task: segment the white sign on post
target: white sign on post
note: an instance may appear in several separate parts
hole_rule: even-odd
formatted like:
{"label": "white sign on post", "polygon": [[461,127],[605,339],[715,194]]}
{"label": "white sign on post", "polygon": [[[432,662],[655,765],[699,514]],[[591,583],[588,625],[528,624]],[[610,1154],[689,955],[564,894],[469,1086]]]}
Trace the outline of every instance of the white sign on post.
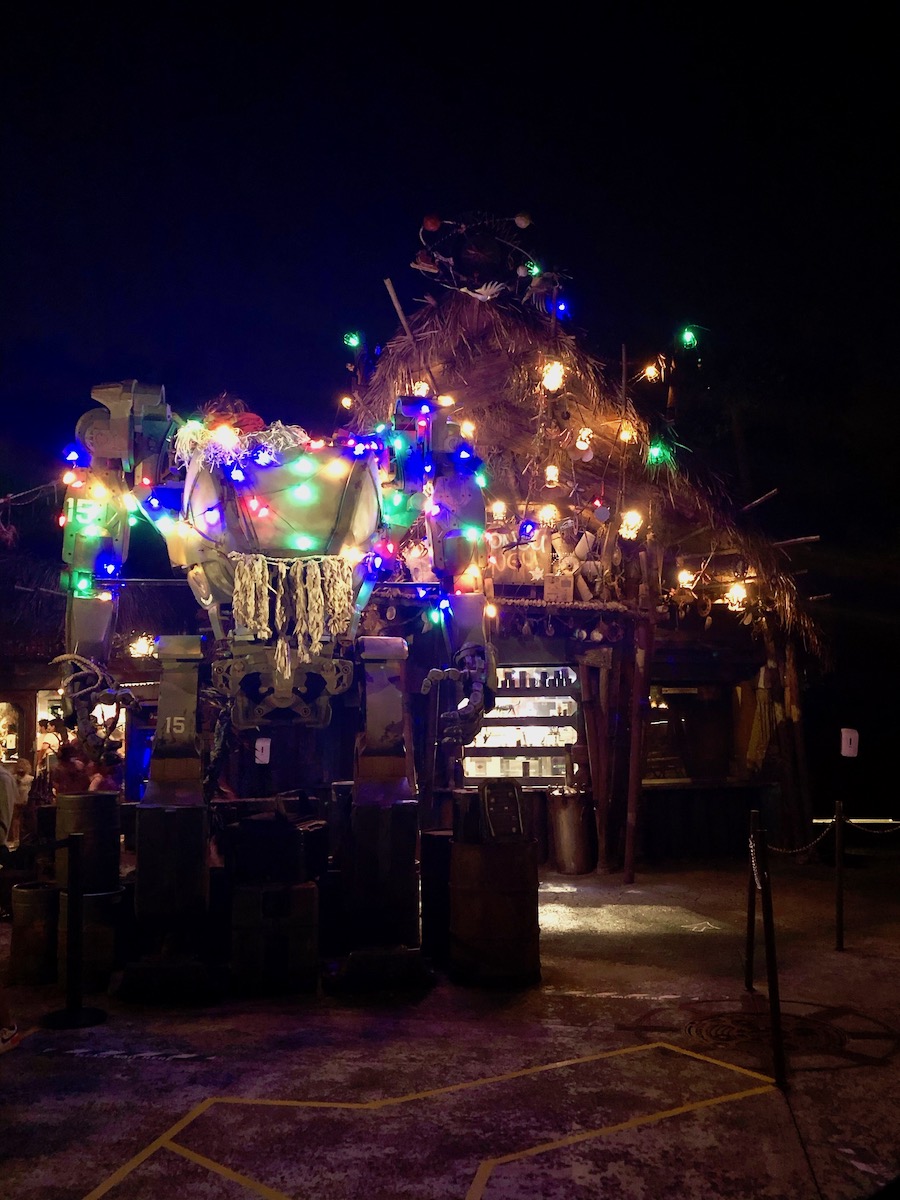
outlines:
{"label": "white sign on post", "polygon": [[856,757],[858,754],[858,733],[857,729],[841,728],[841,755],[845,757]]}
{"label": "white sign on post", "polygon": [[268,764],[270,760],[271,739],[267,737],[261,737],[256,739],[255,744],[255,758],[254,760],[256,764]]}

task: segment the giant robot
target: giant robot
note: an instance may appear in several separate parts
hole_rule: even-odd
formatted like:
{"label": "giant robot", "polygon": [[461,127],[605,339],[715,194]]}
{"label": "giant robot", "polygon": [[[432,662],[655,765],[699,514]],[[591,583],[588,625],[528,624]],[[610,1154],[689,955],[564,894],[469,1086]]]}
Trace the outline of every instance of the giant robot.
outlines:
{"label": "giant robot", "polygon": [[218,701],[217,735],[238,729],[288,739],[304,727],[331,737],[334,699],[356,688],[360,698],[353,712],[352,771],[356,802],[390,806],[416,794],[415,760],[405,668],[410,646],[403,637],[367,632],[364,616],[374,590],[389,582],[408,589],[441,633],[440,650],[419,690],[441,696],[433,730],[438,743],[462,745],[473,739],[492,700],[493,660],[485,629],[483,502],[478,458],[434,395],[400,397],[390,424],[367,433],[340,430],[330,438],[312,438],[301,426],[266,421],[224,396],[187,420],[170,410],[163,388],[131,381],[96,386],[90,394],[98,405],[80,418],[67,475],[63,515],[63,581],[67,594],[66,653],[62,657],[64,698],[85,740],[103,740],[90,715],[96,703],[132,703],[107,670],[121,569],[128,555],[130,526],[147,519],[165,541],[169,558],[209,617],[215,648],[204,650],[200,636],[157,638],[161,683],[145,803],[176,805],[208,802],[221,762],[201,750],[197,719],[201,683]]}

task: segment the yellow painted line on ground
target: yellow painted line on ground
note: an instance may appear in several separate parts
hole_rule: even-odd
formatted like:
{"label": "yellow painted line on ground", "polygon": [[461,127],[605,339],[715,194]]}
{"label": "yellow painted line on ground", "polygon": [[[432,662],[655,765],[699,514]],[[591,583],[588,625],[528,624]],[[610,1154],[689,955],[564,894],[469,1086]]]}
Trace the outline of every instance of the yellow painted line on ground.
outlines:
{"label": "yellow painted line on ground", "polygon": [[241,1174],[219,1163],[174,1142],[166,1142],[164,1148],[180,1155],[229,1181],[239,1184],[253,1191],[265,1200],[292,1200],[292,1198],[249,1177]]}
{"label": "yellow painted line on ground", "polygon": [[482,1200],[484,1190],[495,1167],[609,1135],[615,1133],[648,1125],[670,1118],[721,1104],[775,1091],[774,1085],[762,1085],[757,1087],[679,1106],[674,1108],[635,1118],[616,1124],[578,1133],[491,1159],[482,1160],[464,1200]]}
{"label": "yellow painted line on ground", "polygon": [[130,1173],[202,1113],[215,1103],[215,1098],[208,1098],[193,1108],[180,1120],[128,1161],[98,1187],[84,1197],[84,1200],[97,1200],[118,1184]]}
{"label": "yellow painted line on ground", "polygon": [[355,1111],[372,1111],[424,1099],[428,1099],[547,1072],[656,1049],[664,1049],[762,1081],[764,1086],[633,1119],[620,1125],[606,1127],[484,1161],[480,1166],[466,1200],[478,1200],[488,1177],[496,1165],[629,1128],[651,1123],[684,1112],[774,1090],[774,1079],[757,1072],[663,1042],[652,1042],[567,1059],[403,1095],[361,1102],[293,1100],[224,1096],[207,1098],[120,1168],[95,1190],[85,1196],[83,1200],[98,1200],[160,1148],[168,1148],[256,1191],[267,1200],[287,1200],[283,1195],[236,1173],[173,1142],[173,1137],[215,1104],[306,1109],[339,1109]]}

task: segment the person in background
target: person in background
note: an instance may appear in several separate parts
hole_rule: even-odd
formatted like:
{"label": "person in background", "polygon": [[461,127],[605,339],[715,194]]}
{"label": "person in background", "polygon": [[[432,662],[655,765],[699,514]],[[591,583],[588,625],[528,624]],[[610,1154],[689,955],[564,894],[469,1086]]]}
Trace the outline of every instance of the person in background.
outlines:
{"label": "person in background", "polygon": [[114,752],[106,752],[94,766],[89,785],[88,791],[119,792],[123,785],[123,764],[118,754]]}
{"label": "person in background", "polygon": [[31,769],[31,763],[27,758],[21,758],[13,766],[12,771],[16,784],[18,793],[9,840],[10,845],[18,845],[22,837],[23,819],[27,809],[31,787],[35,777]]}
{"label": "person in background", "polygon": [[18,798],[18,789],[12,773],[4,764],[0,763],[0,850],[5,858],[8,853],[16,802]]}
{"label": "person in background", "polygon": [[36,740],[36,773],[51,775],[55,763],[56,757],[62,743],[62,738],[52,727],[49,719],[39,719],[38,724],[38,734]]}
{"label": "person in background", "polygon": [[50,779],[55,795],[77,795],[87,793],[90,785],[92,772],[87,762],[79,754],[78,749],[73,743],[65,743],[59,747],[56,757],[56,763],[50,773]]}

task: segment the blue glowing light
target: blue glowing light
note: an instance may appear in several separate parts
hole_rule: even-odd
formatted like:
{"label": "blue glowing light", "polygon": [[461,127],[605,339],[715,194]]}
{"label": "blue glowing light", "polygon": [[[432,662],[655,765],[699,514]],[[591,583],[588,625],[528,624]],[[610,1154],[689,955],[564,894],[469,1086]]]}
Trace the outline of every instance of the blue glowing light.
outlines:
{"label": "blue glowing light", "polygon": [[241,468],[237,466],[231,469],[230,475],[231,479],[236,482],[242,482],[247,478]]}
{"label": "blue glowing light", "polygon": [[534,536],[536,529],[536,523],[529,520],[525,520],[520,525],[518,532],[519,538],[523,540],[527,540]]}

